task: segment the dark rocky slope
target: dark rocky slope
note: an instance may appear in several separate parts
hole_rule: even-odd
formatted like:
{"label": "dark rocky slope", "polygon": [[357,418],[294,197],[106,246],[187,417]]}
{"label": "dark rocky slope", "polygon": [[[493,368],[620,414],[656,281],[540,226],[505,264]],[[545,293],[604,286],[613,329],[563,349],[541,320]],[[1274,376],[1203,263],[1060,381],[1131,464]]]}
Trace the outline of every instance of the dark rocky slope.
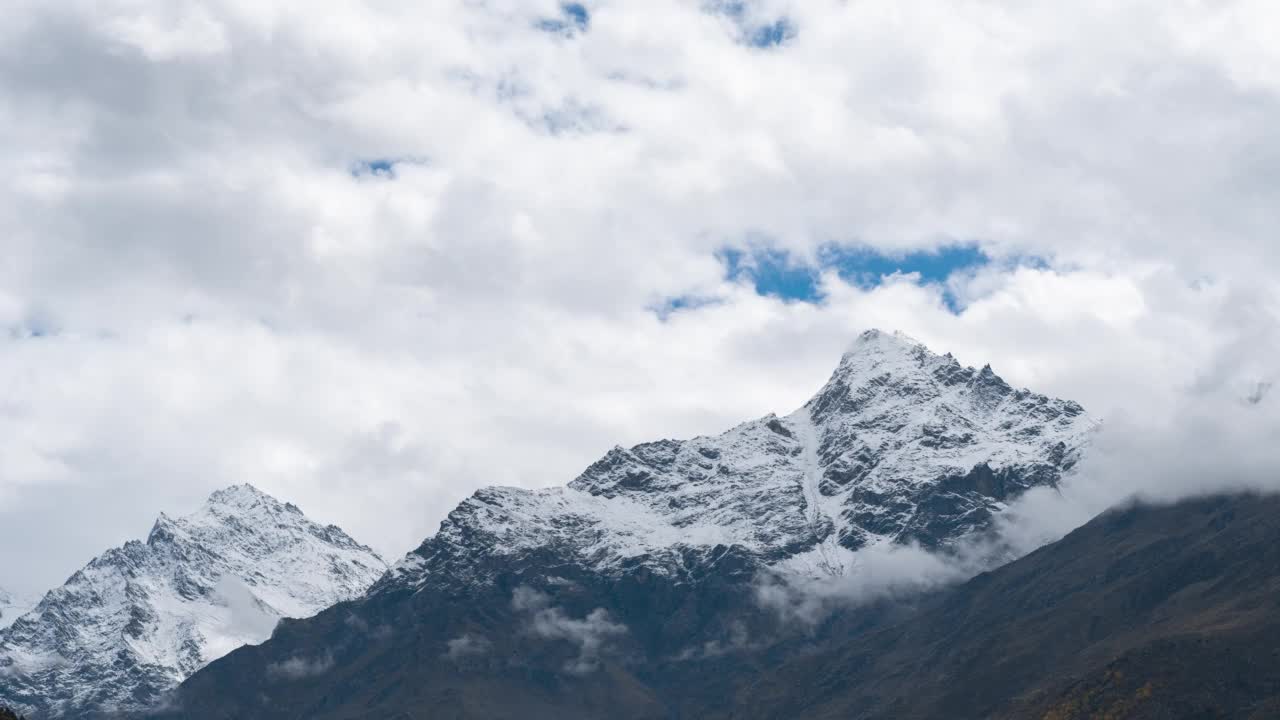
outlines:
{"label": "dark rocky slope", "polygon": [[739,695],[729,716],[740,718],[1029,718],[1272,718],[1280,706],[1280,498],[1247,495],[1196,500],[1166,507],[1135,507],[1108,512],[1058,542],[943,594],[910,620],[846,641],[758,677]]}
{"label": "dark rocky slope", "polygon": [[[410,601],[340,605],[311,621],[286,624],[267,645],[242,649],[191,677],[181,688],[182,717],[191,718],[795,718],[1270,718],[1280,705],[1280,500],[1247,495],[1196,500],[1165,507],[1140,506],[1106,513],[1062,540],[967,583],[913,603],[846,610],[813,633],[786,633],[743,592],[732,552],[701,568],[686,585],[640,574],[603,585],[571,574],[525,604],[510,601],[532,578],[504,575],[488,599],[422,592]],[[693,658],[665,655],[676,637],[734,636]],[[296,674],[280,664],[296,658]],[[593,668],[573,670],[584,658]],[[628,628],[611,635],[611,623]]]}

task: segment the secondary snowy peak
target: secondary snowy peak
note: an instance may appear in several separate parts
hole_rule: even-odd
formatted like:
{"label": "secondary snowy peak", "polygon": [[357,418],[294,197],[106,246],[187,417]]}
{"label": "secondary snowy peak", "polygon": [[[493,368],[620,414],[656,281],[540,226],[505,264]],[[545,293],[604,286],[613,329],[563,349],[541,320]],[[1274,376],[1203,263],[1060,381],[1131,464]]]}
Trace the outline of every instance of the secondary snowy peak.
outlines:
{"label": "secondary snowy peak", "polygon": [[812,574],[840,574],[848,567],[851,553],[868,544],[890,542],[945,546],[986,527],[1008,500],[1034,485],[1052,485],[1073,467],[1096,424],[1077,404],[1011,388],[987,367],[977,371],[899,334],[868,331],[854,342],[825,386],[804,406],[785,417],[771,415],[738,426],[718,436],[646,443],[630,448],[615,447],[565,487],[537,491],[508,488],[482,489],[452,512],[438,534],[401,562],[377,589],[437,582],[488,582],[499,567],[536,557],[551,557],[609,575],[642,563],[652,572],[678,575],[692,563],[732,551],[761,564]]}
{"label": "secondary snowy peak", "polygon": [[50,593],[29,613],[0,633],[0,700],[48,717],[71,716],[97,708],[139,709],[148,705],[195,670],[240,645],[265,641],[281,617],[307,617],[330,605],[359,596],[387,569],[382,559],[335,526],[313,523],[293,504],[283,503],[247,484],[216,491],[198,511],[181,518],[159,515],[145,542],[132,541],[103,553]]}

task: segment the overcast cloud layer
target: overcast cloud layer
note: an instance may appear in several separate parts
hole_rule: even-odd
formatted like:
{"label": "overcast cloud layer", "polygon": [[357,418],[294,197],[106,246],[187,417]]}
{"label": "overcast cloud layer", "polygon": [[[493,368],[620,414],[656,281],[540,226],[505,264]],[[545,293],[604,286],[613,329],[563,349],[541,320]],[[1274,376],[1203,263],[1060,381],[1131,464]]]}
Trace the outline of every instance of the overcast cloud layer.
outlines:
{"label": "overcast cloud layer", "polygon": [[[1268,2],[583,2],[486,1],[281,3],[270,0],[11,2],[0,38],[0,585],[28,591],[51,587],[105,547],[145,534],[157,512],[188,513],[215,487],[247,480],[395,557],[418,543],[460,499],[482,484],[563,484],[612,445],[719,431],[746,418],[795,409],[823,382],[850,339],[867,326],[902,330],[970,364],[990,363],[1010,382],[1078,401],[1139,439],[1197,402],[1195,417],[1234,444],[1266,441],[1274,423],[1235,434],[1209,396],[1244,399],[1275,378],[1280,194],[1280,10]],[[973,242],[993,261],[937,286],[907,274],[853,282],[825,269],[816,303],[760,295],[748,276],[726,274],[724,250],[788,252],[791,263],[820,265],[823,247],[868,248],[891,255]]]}

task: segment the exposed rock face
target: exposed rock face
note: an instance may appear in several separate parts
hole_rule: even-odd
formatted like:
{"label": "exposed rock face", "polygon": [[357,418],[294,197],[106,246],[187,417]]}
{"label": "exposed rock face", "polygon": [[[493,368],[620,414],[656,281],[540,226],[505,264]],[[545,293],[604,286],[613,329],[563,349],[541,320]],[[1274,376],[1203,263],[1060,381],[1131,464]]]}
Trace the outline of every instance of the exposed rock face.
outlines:
{"label": "exposed rock face", "polygon": [[[268,644],[240,649],[184,682],[175,701],[182,717],[268,716],[287,711],[317,717],[647,717],[699,716],[722,704],[734,681],[770,652],[764,638],[777,638],[776,616],[756,603],[751,584],[762,571],[811,577],[849,573],[856,551],[872,544],[915,543],[942,550],[986,526],[1008,501],[1031,486],[1055,484],[1075,463],[1096,424],[1077,404],[1011,388],[988,369],[967,368],[904,337],[872,331],[860,336],[818,395],[785,418],[771,415],[714,436],[613,449],[565,487],[537,490],[487,487],[459,505],[434,535],[403,559],[361,599],[301,622],[282,623]],[[290,661],[325,668],[320,673],[285,677],[270,670]]]}
{"label": "exposed rock face", "polygon": [[307,519],[296,506],[280,502],[250,486],[242,485],[215,492],[198,512],[184,518],[159,517],[145,542],[131,541],[98,557],[0,634],[0,702],[40,717],[80,717],[104,710],[148,707],[195,670],[241,645],[265,641],[279,619],[307,617],[335,603],[358,596],[385,571],[385,563],[370,549],[357,543],[335,526],[321,526]]}

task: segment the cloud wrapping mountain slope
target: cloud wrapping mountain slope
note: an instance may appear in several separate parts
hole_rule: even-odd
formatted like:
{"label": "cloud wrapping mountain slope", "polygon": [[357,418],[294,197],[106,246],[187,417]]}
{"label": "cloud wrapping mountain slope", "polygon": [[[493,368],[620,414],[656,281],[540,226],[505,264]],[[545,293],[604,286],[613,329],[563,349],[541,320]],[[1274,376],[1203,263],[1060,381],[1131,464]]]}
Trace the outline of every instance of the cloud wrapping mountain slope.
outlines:
{"label": "cloud wrapping mountain slope", "polygon": [[372,550],[354,541],[337,527],[316,525],[291,504],[282,503],[247,484],[216,491],[196,513],[178,519],[160,515],[145,542],[131,541],[98,557],[49,594],[30,612],[0,634],[0,700],[46,717],[73,716],[101,709],[148,707],[189,674],[240,645],[265,641],[280,618],[303,617],[360,594],[385,571],[385,564]]}
{"label": "cloud wrapping mountain slope", "polygon": [[1280,579],[1280,496],[1249,494],[1192,499],[1165,506],[1131,505],[1104,513],[1059,541],[943,593],[904,621],[863,635],[831,632],[824,646],[758,676],[736,699],[734,718],[974,718],[1041,718],[1063,720],[1108,717],[1157,720],[1167,718],[1272,718],[1280,708],[1280,616],[1275,611]]}

